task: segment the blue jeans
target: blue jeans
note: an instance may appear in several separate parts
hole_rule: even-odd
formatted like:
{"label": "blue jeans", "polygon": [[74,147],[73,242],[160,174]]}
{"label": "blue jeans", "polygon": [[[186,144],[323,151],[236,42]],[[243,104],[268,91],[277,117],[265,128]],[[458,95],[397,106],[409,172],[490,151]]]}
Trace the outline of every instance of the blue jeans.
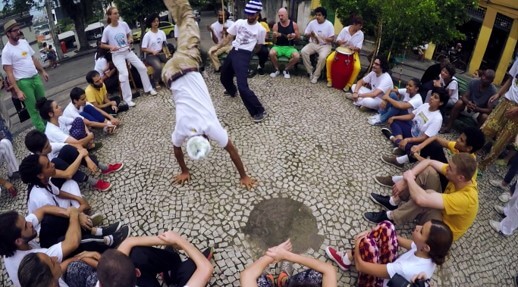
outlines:
{"label": "blue jeans", "polygon": [[90,121],[102,123],[105,121],[105,118],[94,106],[86,104],[84,108],[80,115]]}
{"label": "blue jeans", "polygon": [[[388,102],[386,107],[385,109],[381,109],[379,110],[380,118],[380,123],[385,123],[390,117],[400,115],[404,115],[408,113],[408,110],[402,110],[395,107],[389,102]],[[390,98],[395,99],[393,100],[399,101],[399,99],[396,94],[397,93],[391,92],[390,94]]]}
{"label": "blue jeans", "polygon": [[[220,81],[226,90],[230,95],[235,95],[238,89],[241,98],[246,108],[251,116],[262,114],[264,112],[264,108],[255,94],[249,87],[248,82],[248,70],[250,61],[252,57],[252,52],[245,50],[237,50],[233,48],[229,53],[222,66],[220,69],[221,71]],[[233,82],[234,74],[236,77],[237,89]]]}

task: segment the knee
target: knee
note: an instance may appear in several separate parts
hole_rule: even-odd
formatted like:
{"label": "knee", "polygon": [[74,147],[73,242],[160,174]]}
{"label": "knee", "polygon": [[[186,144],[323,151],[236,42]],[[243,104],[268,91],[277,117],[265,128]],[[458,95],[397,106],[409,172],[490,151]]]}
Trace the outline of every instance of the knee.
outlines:
{"label": "knee", "polygon": [[277,52],[273,49],[271,49],[269,53],[269,57],[272,58],[276,58],[277,56]]}
{"label": "knee", "polygon": [[300,58],[300,54],[298,53],[293,53],[292,56],[293,59],[299,60]]}

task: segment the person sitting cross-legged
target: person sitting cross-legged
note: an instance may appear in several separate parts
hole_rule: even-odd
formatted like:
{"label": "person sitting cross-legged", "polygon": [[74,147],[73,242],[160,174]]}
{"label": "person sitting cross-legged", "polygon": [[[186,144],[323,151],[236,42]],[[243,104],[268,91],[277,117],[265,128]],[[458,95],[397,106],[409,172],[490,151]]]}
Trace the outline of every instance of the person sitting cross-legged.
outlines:
{"label": "person sitting cross-legged", "polygon": [[109,114],[113,115],[122,112],[126,111],[130,108],[124,103],[121,103],[121,100],[119,96],[112,96],[108,97],[108,92],[107,87],[100,75],[97,71],[93,70],[86,74],[86,80],[89,85],[85,88],[86,99],[89,103]]}
{"label": "person sitting cross-legged", "polygon": [[[214,269],[210,261],[213,249],[209,248],[202,253],[192,244],[177,233],[170,230],[157,236],[129,237],[115,250],[108,250],[102,254],[97,266],[98,286],[120,287],[147,286],[160,286],[156,276],[161,272],[164,276],[164,281],[169,285],[191,287],[202,287],[206,286],[212,275]],[[170,250],[170,247],[184,251],[189,258],[183,262],[178,252]],[[166,249],[151,247],[165,245]]]}
{"label": "person sitting cross-legged", "polygon": [[[292,245],[289,239],[284,242],[267,250],[264,255],[246,268],[240,275],[240,280],[241,286],[248,287],[272,287],[276,286],[280,287],[299,286],[312,286],[333,287],[337,286],[337,276],[335,268],[330,264],[313,258],[302,256],[292,252]],[[271,274],[263,272],[271,263],[282,262],[281,272],[278,277],[275,283]],[[292,265],[294,262],[309,268],[301,272],[291,276],[293,269]]]}
{"label": "person sitting cross-legged", "polygon": [[[437,161],[426,159],[420,162],[412,169],[405,172],[402,180],[397,182],[393,187],[391,196],[385,196],[378,194],[372,193],[371,198],[377,203],[385,207],[389,211],[373,212],[368,212],[364,214],[365,219],[375,223],[379,223],[385,220],[392,220],[397,226],[416,220],[421,224],[432,219],[442,220],[449,226],[454,235],[454,240],[458,240],[474,222],[479,209],[478,190],[476,179],[477,163],[473,156],[467,153],[454,154],[448,164]],[[439,178],[439,173],[443,173],[449,181],[443,194]]]}
{"label": "person sitting cross-legged", "polygon": [[493,109],[493,105],[489,104],[489,100],[496,92],[496,88],[492,83],[495,76],[495,70],[487,69],[481,75],[480,79],[475,79],[470,82],[467,91],[462,95],[461,99],[456,102],[451,111],[446,125],[439,131],[442,133],[448,133],[453,126],[454,121],[461,115],[469,116],[470,117],[477,121],[479,127],[483,124]]}
{"label": "person sitting cross-legged", "polygon": [[371,71],[350,88],[353,93],[347,92],[344,97],[353,101],[354,105],[370,109],[379,110],[383,95],[392,89],[393,84],[392,80],[388,72],[389,68],[388,62],[386,61],[385,57],[380,56],[375,59]]}
{"label": "person sitting cross-legged", "polygon": [[59,119],[61,125],[68,129],[69,129],[68,124],[74,121],[74,119],[80,117],[88,128],[101,128],[106,134],[113,134],[115,130],[121,123],[119,119],[115,118],[110,114],[98,108],[86,101],[86,95],[84,89],[75,86],[70,92],[70,96],[71,102],[66,107],[63,112],[63,114]]}
{"label": "person sitting cross-legged", "polygon": [[[345,252],[339,251],[332,247],[326,247],[326,255],[337,264],[342,270],[347,271],[354,264],[358,274],[358,286],[392,286],[389,281],[397,274],[410,282],[415,282],[416,279],[427,280],[431,278],[437,266],[441,266],[445,261],[453,241],[452,230],[443,221],[433,219],[427,221],[422,225],[417,225],[412,233],[412,239],[407,239],[396,234],[395,226],[389,221],[381,222],[371,230],[362,232],[355,236],[353,249]],[[402,247],[408,251],[398,257],[398,247]]]}
{"label": "person sitting cross-legged", "polygon": [[409,114],[390,117],[387,122],[390,126],[390,129],[386,128],[382,128],[382,134],[386,137],[397,147],[402,151],[398,157],[381,155],[381,160],[398,168],[403,168],[404,164],[410,161],[411,151],[412,146],[420,143],[430,137],[437,135],[442,124],[442,117],[440,109],[448,100],[447,92],[443,89],[435,89],[430,98],[430,103],[426,103],[414,110]]}

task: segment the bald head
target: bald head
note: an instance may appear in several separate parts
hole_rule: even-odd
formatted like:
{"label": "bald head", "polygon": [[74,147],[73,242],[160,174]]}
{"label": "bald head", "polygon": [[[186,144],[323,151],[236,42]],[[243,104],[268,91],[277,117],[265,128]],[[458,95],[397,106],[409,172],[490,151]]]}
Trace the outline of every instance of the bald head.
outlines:
{"label": "bald head", "polygon": [[488,86],[494,81],[495,75],[495,71],[491,69],[486,69],[482,74],[481,76],[480,74],[481,83],[484,87]]}
{"label": "bald head", "polygon": [[281,23],[285,23],[289,19],[288,17],[288,13],[286,9],[284,8],[280,8],[278,11],[278,16]]}

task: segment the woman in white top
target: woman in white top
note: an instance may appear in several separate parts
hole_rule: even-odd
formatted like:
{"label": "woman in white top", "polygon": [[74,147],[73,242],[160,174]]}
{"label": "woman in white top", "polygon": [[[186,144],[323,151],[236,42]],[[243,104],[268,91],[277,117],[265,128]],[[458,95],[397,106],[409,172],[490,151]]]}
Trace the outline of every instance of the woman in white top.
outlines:
{"label": "woman in white top", "polygon": [[101,48],[111,50],[113,62],[119,73],[119,80],[121,85],[122,95],[125,102],[131,107],[135,106],[135,104],[132,100],[132,93],[129,81],[129,74],[126,61],[128,61],[138,70],[143,86],[145,92],[155,96],[157,93],[152,87],[148,76],[146,67],[136,54],[131,50],[130,46],[133,42],[131,31],[127,23],[119,20],[119,14],[117,8],[111,6],[107,11],[108,20],[107,21],[108,25],[103,32],[101,40]]}
{"label": "woman in white top", "polygon": [[94,146],[93,140],[95,136],[85,127],[83,120],[79,117],[74,119],[69,123],[71,126],[70,130],[60,126],[59,118],[62,116],[63,112],[62,108],[54,100],[48,100],[44,98],[38,101],[37,106],[41,117],[47,122],[46,125],[45,132],[50,142],[65,143],[87,148],[93,148]]}
{"label": "woman in white top", "polygon": [[[332,247],[326,247],[326,253],[342,270],[347,271],[353,263],[359,273],[357,286],[387,286],[388,280],[398,274],[409,281],[421,273],[427,279],[431,278],[437,265],[443,265],[453,241],[453,234],[450,228],[440,220],[430,220],[421,226],[417,226],[412,233],[412,239],[407,239],[397,235],[394,225],[389,221],[383,221],[371,230],[362,232],[355,237],[354,251],[341,252]],[[409,250],[405,253],[398,257],[398,246]]]}
{"label": "woman in white top", "polygon": [[106,87],[108,93],[111,94],[117,93],[120,85],[118,78],[118,74],[117,70],[113,64],[111,52],[110,54],[107,50],[103,49],[99,46],[97,49],[97,52],[95,56],[95,63],[94,68],[100,75],[102,80]]}
{"label": "woman in white top", "polygon": [[164,42],[166,42],[166,36],[164,32],[158,28],[160,21],[158,14],[154,13],[146,18],[146,24],[150,29],[144,36],[142,42],[141,49],[145,54],[145,60],[148,65],[152,66],[154,71],[153,76],[153,80],[157,89],[160,89],[159,83],[161,79],[162,64],[167,62],[166,56],[162,50],[163,48]]}

